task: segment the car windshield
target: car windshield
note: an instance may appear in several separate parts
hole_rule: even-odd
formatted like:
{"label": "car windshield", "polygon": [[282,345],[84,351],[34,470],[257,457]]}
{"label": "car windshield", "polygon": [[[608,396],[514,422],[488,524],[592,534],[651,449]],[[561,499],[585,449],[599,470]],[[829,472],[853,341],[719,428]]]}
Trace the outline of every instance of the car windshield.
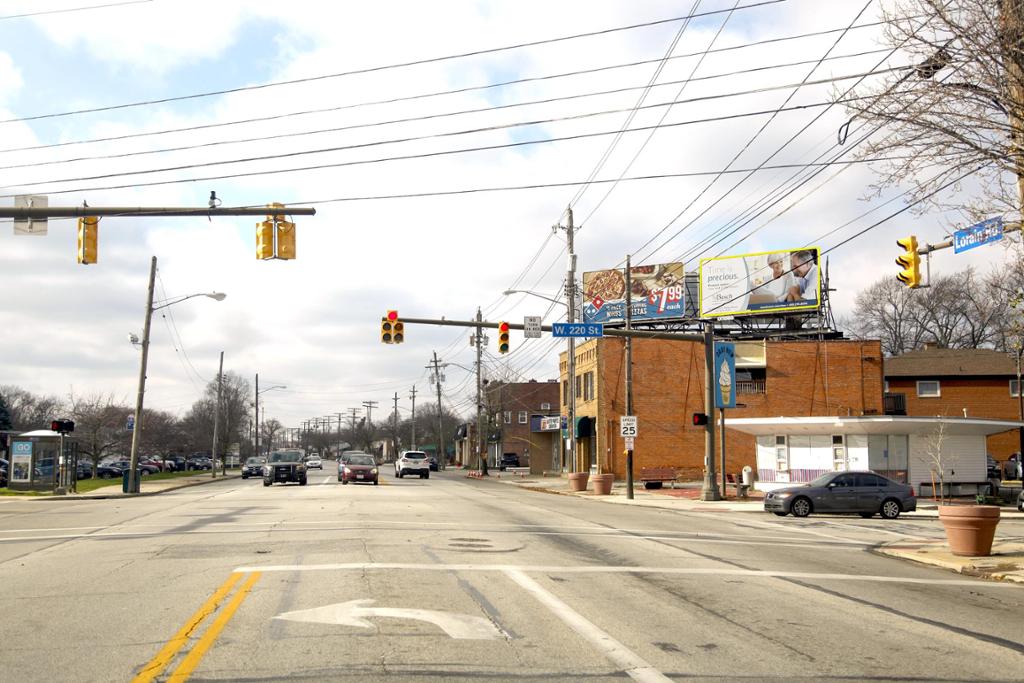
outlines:
{"label": "car windshield", "polygon": [[829,472],[831,473],[824,474],[813,480],[807,485],[817,487],[826,486],[831,480],[835,474],[834,472]]}
{"label": "car windshield", "polygon": [[348,457],[348,463],[355,465],[362,465],[373,466],[375,462],[372,456],[366,455],[357,455]]}
{"label": "car windshield", "polygon": [[264,462],[264,458],[255,457],[251,457],[247,459],[246,464],[251,465],[256,464],[260,464]]}
{"label": "car windshield", "polygon": [[421,452],[417,453],[412,452],[404,454],[404,458],[412,460],[421,460],[426,458],[425,454]]}
{"label": "car windshield", "polygon": [[295,453],[285,452],[276,452],[271,454],[270,458],[270,462],[278,463],[285,462],[299,462],[299,455]]}

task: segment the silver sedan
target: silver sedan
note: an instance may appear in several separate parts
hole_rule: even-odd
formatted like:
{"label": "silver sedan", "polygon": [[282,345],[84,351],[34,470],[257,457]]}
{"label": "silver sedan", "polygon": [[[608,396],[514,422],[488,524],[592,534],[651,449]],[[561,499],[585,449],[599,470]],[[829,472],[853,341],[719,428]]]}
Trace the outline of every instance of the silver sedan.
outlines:
{"label": "silver sedan", "polygon": [[840,514],[844,513],[859,514],[867,519],[878,513],[885,519],[896,519],[900,513],[916,510],[916,499],[912,487],[892,480],[872,472],[834,472],[823,475],[806,484],[775,490],[767,493],[764,502],[764,509],[782,517],[791,513],[797,517],[805,517],[813,512]]}

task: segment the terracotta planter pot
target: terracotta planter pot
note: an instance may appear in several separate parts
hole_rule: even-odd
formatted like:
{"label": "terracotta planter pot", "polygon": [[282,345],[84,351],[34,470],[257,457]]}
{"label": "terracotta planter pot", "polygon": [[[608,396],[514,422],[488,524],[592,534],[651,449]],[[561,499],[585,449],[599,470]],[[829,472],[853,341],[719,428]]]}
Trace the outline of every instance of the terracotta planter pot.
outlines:
{"label": "terracotta planter pot", "polygon": [[607,473],[603,474],[598,474],[594,475],[593,480],[594,493],[600,495],[607,495],[611,494],[614,477],[614,473]]}
{"label": "terracotta planter pot", "polygon": [[577,472],[573,473],[570,473],[568,477],[569,481],[569,489],[573,492],[581,492],[586,490],[589,476],[589,472]]}
{"label": "terracotta planter pot", "polygon": [[958,556],[990,556],[995,529],[1000,519],[1000,508],[996,506],[974,505],[942,505],[938,507],[940,520],[944,525],[951,552]]}

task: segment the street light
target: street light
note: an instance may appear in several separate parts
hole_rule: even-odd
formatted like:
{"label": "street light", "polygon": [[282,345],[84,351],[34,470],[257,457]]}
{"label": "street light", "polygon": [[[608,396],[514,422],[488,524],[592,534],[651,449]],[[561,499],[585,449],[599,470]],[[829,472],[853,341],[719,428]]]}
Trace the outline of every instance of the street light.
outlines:
{"label": "street light", "polygon": [[569,306],[565,301],[534,292],[527,290],[510,289],[503,292],[504,296],[508,296],[516,293],[530,295],[566,306]]}
{"label": "street light", "polygon": [[254,451],[256,456],[259,456],[259,430],[260,426],[259,417],[259,398],[260,394],[277,389],[287,389],[286,385],[274,385],[261,390],[259,388],[258,372],[255,377],[255,424],[254,431],[255,435],[254,440]]}
{"label": "street light", "polygon": [[143,425],[143,408],[149,347],[152,313],[156,310],[168,307],[194,297],[204,296],[220,302],[225,298],[226,294],[217,292],[193,294],[163,301],[154,306],[153,296],[154,292],[157,258],[153,256],[151,262],[151,269],[149,279],[142,341],[141,346],[141,360],[130,457],[130,470],[128,476],[128,492],[135,493],[139,492],[138,470],[138,451]]}

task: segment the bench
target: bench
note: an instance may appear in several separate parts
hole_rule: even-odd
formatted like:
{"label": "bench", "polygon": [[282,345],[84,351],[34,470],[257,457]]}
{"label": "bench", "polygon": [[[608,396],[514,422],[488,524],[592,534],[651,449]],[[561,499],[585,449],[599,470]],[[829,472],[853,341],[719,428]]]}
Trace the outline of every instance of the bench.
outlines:
{"label": "bench", "polygon": [[677,472],[675,468],[671,467],[653,467],[651,468],[641,468],[639,479],[644,485],[644,489],[661,489],[664,481],[669,481],[674,483],[677,479]]}

